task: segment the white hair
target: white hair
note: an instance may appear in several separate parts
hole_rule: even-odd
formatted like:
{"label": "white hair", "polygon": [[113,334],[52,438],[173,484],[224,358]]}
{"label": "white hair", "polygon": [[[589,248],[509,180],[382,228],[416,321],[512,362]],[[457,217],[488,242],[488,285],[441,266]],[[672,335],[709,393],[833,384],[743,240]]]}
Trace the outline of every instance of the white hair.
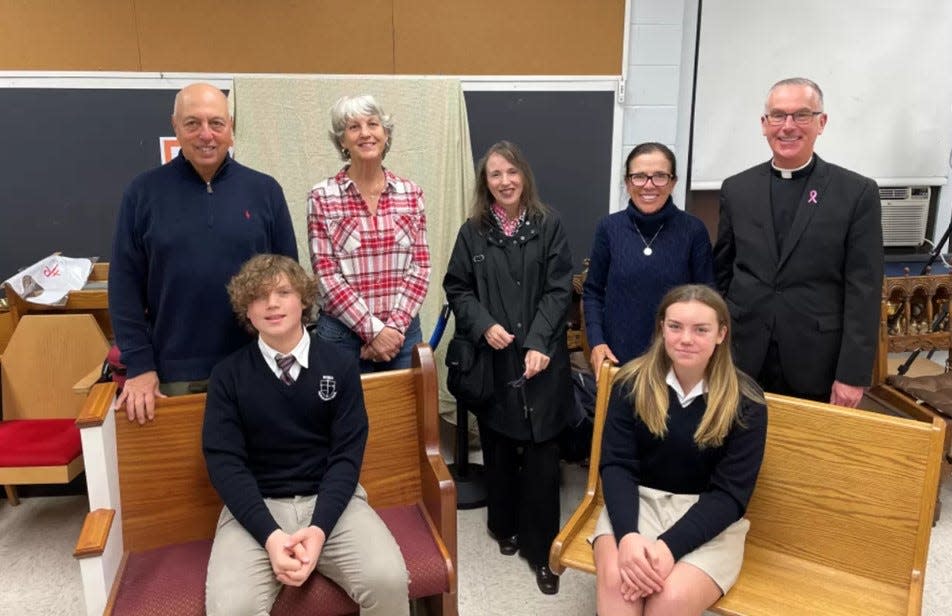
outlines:
{"label": "white hair", "polygon": [[360,95],[358,96],[344,96],[337,100],[330,110],[332,129],[329,134],[335,149],[339,151],[341,158],[346,161],[350,159],[350,153],[341,146],[341,140],[347,123],[355,118],[374,116],[378,117],[387,135],[387,142],[383,153],[385,157],[392,144],[393,123],[390,115],[385,113],[372,95]]}
{"label": "white hair", "polygon": [[816,95],[819,107],[818,111],[823,111],[824,107],[824,100],[823,93],[819,85],[815,82],[807,78],[799,77],[794,77],[781,80],[775,83],[768,92],[768,99],[775,89],[782,86],[803,86],[808,87],[813,90]]}

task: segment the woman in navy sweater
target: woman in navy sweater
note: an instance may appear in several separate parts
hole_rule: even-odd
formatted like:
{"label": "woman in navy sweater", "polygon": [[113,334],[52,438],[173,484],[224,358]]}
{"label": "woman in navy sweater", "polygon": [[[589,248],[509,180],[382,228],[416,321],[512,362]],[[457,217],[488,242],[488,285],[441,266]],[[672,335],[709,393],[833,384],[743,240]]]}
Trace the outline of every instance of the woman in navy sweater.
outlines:
{"label": "woman in navy sweater", "polygon": [[730,353],[728,308],[717,292],[704,285],[684,285],[666,293],[658,310],[653,341],[646,354],[624,365],[616,376],[605,423],[600,466],[605,506],[592,538],[596,565],[598,613],[603,616],[654,614],[700,615],[734,584],[740,571],[748,522],[743,516],[754,487],[764,453],[767,416],[762,390],[748,377],[735,368]]}
{"label": "woman in navy sweater", "polygon": [[591,249],[589,268],[583,291],[583,304],[587,338],[592,350],[590,360],[595,373],[605,359],[617,364],[626,362],[642,354],[648,346],[654,328],[653,315],[663,295],[676,285],[696,283],[714,285],[711,240],[703,223],[677,207],[670,196],[677,180],[675,156],[664,144],[648,142],[638,145],[628,155],[625,166],[625,185],[630,198],[627,209],[604,217],[598,224]]}

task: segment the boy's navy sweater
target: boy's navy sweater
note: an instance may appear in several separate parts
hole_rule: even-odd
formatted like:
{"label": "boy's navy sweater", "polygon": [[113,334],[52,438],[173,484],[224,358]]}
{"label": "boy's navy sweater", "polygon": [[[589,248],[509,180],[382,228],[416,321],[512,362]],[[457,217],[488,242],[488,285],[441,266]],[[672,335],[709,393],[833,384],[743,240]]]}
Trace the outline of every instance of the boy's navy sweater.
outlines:
{"label": "boy's navy sweater", "polygon": [[764,453],[767,419],[767,407],[743,397],[738,418],[721,447],[697,448],[693,435],[706,409],[706,397],[701,395],[685,408],[681,407],[675,392],[669,387],[668,431],[663,439],[653,435],[635,414],[629,395],[630,386],[616,387],[612,391],[604,428],[600,468],[605,503],[616,539],[620,541],[625,534],[638,531],[639,502],[638,485],[678,494],[697,494],[701,498],[673,526],[658,537],[666,543],[676,561],[713,538],[743,516],[754,488]]}
{"label": "boy's navy sweater", "polygon": [[234,317],[225,286],[246,260],[259,253],[279,253],[297,260],[296,242],[287,205],[281,188],[273,178],[226,158],[213,179],[207,184],[182,154],[167,164],[141,174],[132,181],[123,194],[114,238],[109,277],[109,309],[118,347],[130,378],[155,369],[161,382],[206,380],[215,364],[251,339]]}
{"label": "boy's navy sweater", "polygon": [[[309,365],[291,386],[284,384],[269,368],[256,341],[247,345],[224,360],[213,369],[209,383],[203,430],[203,448],[211,482],[234,517],[263,547],[270,533],[279,528],[262,499],[318,494],[311,522],[329,536],[356,488],[367,438],[368,424],[356,358],[337,352],[333,346],[314,336],[310,342]],[[334,396],[326,401],[321,399],[322,382],[325,397]]]}

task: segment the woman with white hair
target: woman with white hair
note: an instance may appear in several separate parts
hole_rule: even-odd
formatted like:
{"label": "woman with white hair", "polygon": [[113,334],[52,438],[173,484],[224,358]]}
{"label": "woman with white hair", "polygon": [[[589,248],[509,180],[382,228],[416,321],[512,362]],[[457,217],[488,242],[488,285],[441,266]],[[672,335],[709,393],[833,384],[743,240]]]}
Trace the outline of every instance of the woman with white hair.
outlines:
{"label": "woman with white hair", "polygon": [[315,185],[309,194],[308,223],[309,250],[313,269],[319,285],[320,316],[317,323],[316,335],[339,346],[341,350],[359,357],[362,373],[409,367],[411,350],[422,338],[418,314],[429,286],[430,264],[422,190],[413,182],[399,177],[383,166],[383,160],[391,146],[393,127],[391,119],[370,95],[340,98],[331,109],[331,139],[346,164],[337,174]]}

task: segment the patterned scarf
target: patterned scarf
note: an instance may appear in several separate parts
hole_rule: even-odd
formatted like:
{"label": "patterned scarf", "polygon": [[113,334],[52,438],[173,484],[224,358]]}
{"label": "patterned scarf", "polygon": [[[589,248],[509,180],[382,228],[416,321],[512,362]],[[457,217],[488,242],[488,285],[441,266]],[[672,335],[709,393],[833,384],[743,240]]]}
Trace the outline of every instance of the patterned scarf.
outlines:
{"label": "patterned scarf", "polygon": [[505,236],[509,237],[513,236],[516,231],[523,222],[526,215],[526,207],[520,207],[519,215],[513,219],[509,219],[504,208],[494,202],[491,207],[491,212],[499,227]]}

